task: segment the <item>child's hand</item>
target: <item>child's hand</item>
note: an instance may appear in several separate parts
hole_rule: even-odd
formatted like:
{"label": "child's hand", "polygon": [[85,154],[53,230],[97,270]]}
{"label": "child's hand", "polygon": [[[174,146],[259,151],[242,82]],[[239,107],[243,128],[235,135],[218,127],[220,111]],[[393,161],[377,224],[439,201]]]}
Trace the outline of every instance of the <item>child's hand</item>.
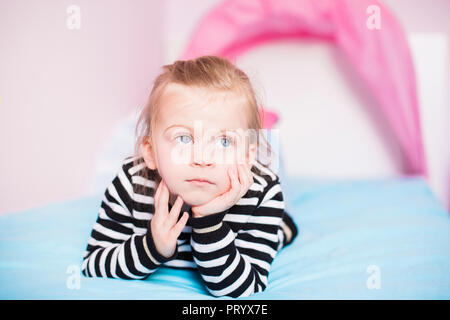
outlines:
{"label": "child's hand", "polygon": [[154,197],[155,201],[155,212],[153,217],[151,220],[151,231],[154,243],[157,250],[161,255],[167,258],[171,257],[174,253],[176,248],[178,238],[185,225],[188,220],[189,216],[187,212],[184,212],[180,220],[177,222],[183,202],[182,198],[178,196],[169,214],[168,207],[169,191],[163,180],[161,180]]}
{"label": "child's hand", "polygon": [[214,198],[210,201],[202,205],[192,207],[193,218],[205,216],[227,210],[239,201],[240,198],[246,193],[253,182],[253,177],[249,165],[245,164],[236,164],[236,167],[227,171],[230,178],[230,186],[228,190]]}

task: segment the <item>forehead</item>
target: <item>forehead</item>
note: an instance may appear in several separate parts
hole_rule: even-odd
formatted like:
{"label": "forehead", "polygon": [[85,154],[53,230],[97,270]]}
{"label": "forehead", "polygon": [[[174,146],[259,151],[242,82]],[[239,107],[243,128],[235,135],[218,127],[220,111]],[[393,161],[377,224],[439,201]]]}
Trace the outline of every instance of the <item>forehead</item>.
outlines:
{"label": "forehead", "polygon": [[162,129],[175,125],[183,125],[193,127],[195,121],[201,121],[204,128],[221,130],[226,129],[230,130],[240,128],[247,129],[247,101],[244,95],[240,95],[231,91],[221,91],[204,88],[194,87],[170,83],[165,89],[160,100],[160,108],[158,120],[158,126]]}

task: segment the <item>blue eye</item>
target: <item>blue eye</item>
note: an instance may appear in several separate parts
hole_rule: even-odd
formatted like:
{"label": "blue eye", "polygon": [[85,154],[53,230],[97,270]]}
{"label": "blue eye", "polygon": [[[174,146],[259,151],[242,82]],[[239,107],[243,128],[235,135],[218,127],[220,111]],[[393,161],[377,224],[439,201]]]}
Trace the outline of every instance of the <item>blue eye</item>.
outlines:
{"label": "blue eye", "polygon": [[181,135],[177,137],[176,136],[175,140],[181,142],[183,144],[187,144],[191,142],[191,137],[188,135]]}
{"label": "blue eye", "polygon": [[227,148],[233,144],[233,140],[231,138],[224,136],[223,136],[219,138],[219,142],[221,147],[223,147]]}

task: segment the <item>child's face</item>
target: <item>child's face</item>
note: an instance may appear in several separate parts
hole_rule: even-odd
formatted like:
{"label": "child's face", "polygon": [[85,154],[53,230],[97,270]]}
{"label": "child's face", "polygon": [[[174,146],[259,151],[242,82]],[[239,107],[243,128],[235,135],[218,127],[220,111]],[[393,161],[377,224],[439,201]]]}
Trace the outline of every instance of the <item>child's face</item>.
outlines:
{"label": "child's face", "polygon": [[[176,194],[181,196],[186,204],[193,206],[203,204],[229,189],[230,183],[227,172],[228,168],[235,166],[237,162],[241,163],[246,162],[250,166],[254,159],[255,145],[247,146],[249,152],[246,157],[242,147],[246,140],[238,140],[238,134],[247,130],[246,100],[242,96],[229,92],[219,92],[201,88],[189,87],[178,84],[168,84],[160,101],[160,110],[153,133],[155,146],[143,145],[144,158],[148,167],[152,170],[156,168],[169,189],[171,194],[171,201]],[[201,183],[189,180],[200,178],[210,181]]]}

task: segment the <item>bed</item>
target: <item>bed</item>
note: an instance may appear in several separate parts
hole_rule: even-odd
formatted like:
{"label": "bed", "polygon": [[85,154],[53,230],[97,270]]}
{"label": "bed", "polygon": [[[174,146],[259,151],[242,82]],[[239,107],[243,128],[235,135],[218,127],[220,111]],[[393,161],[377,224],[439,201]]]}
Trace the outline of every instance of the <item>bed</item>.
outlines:
{"label": "bed", "polygon": [[[415,93],[411,88],[410,64],[404,58],[402,41],[396,41],[397,51],[390,54],[381,67],[386,68],[402,59],[403,67],[396,81],[382,73],[383,85],[390,87],[388,96],[384,95],[383,88],[369,86],[377,83],[377,73],[364,74],[364,59],[353,66],[372,90],[376,101],[383,111],[399,141],[405,164],[404,173],[389,177],[355,178],[326,178],[310,177],[292,169],[292,149],[291,141],[281,139],[281,164],[279,173],[288,211],[299,228],[299,235],[295,241],[278,253],[271,267],[268,285],[265,291],[243,299],[279,300],[284,299],[450,299],[450,215],[430,188],[420,130]],[[178,299],[182,300],[225,299],[212,297],[203,286],[198,272],[161,267],[146,280],[132,280],[87,278],[80,275],[82,256],[98,213],[104,189],[121,161],[130,151],[132,129],[136,119],[136,113],[119,125],[98,161],[97,174],[91,185],[91,194],[68,202],[61,202],[18,213],[12,213],[0,216],[0,299]],[[233,6],[239,12],[237,1],[226,1],[224,6],[216,6],[211,14],[204,17],[183,56],[187,57],[203,52],[238,52],[243,50],[242,41],[212,43],[205,48],[202,30],[214,30],[208,21],[223,21],[216,17]],[[304,28],[312,32],[326,32],[331,29],[322,25],[321,19],[334,13],[326,5],[334,1],[322,1],[322,7],[314,7],[311,1],[302,1],[309,12],[297,12],[310,18]],[[246,35],[237,26],[245,19],[256,15],[241,15],[234,19],[225,19],[233,25],[233,34]],[[387,114],[390,99],[405,105],[401,112]],[[383,23],[384,28],[396,28],[395,24],[386,17]],[[352,15],[352,10],[339,10],[339,14]],[[351,16],[336,16],[354,22]],[[343,39],[341,45],[343,50],[349,46]],[[340,4],[352,4],[350,0],[341,0]],[[284,27],[282,22],[273,25]]]}
{"label": "bed", "polygon": [[[448,214],[435,198],[423,178],[385,179],[361,181],[324,181],[289,178],[283,181],[288,208],[300,230],[297,240],[279,253],[272,264],[268,286],[265,291],[244,299],[450,299],[450,223]],[[80,275],[81,258],[97,215],[102,194],[98,194],[68,202],[59,203],[19,213],[0,216],[0,299],[181,299],[230,299],[213,297],[204,289],[198,272],[162,267],[145,280],[132,280],[89,278]]]}

